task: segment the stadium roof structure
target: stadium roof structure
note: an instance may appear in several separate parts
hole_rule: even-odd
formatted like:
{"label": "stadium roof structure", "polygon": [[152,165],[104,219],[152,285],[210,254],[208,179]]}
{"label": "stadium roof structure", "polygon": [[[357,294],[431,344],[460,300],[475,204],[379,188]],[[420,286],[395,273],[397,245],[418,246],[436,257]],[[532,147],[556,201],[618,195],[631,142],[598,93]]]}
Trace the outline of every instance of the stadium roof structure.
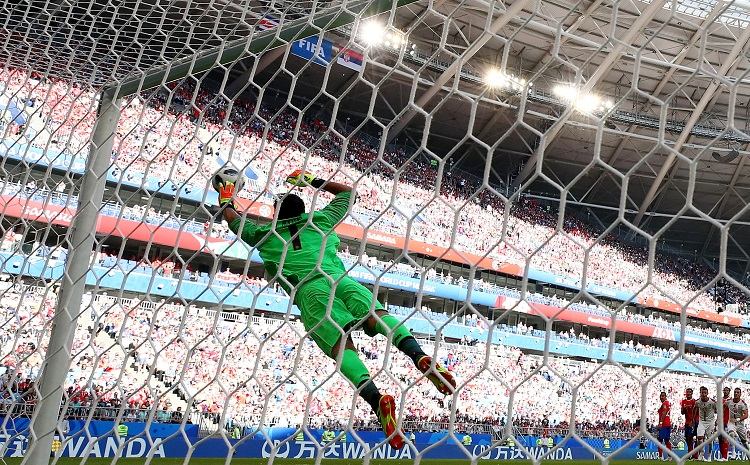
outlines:
{"label": "stadium roof structure", "polygon": [[[750,141],[750,89],[748,50],[750,14],[740,2],[684,0],[680,2],[622,0],[618,2],[557,0],[492,2],[447,0],[406,5],[382,20],[406,36],[406,48],[370,49],[365,73],[331,72],[326,79],[327,90],[338,97],[343,110],[366,117],[361,102],[370,100],[373,86],[379,86],[372,113],[385,125],[388,141],[398,137],[425,146],[440,157],[448,155],[463,167],[482,174],[488,152],[493,154],[491,180],[509,183],[511,193],[523,184],[525,192],[560,197],[558,188],[534,173],[537,168],[557,186],[568,187],[567,200],[591,211],[607,227],[618,218],[622,202],[625,218],[652,234],[666,227],[662,242],[698,255],[718,256],[722,244],[719,226],[737,215],[727,237],[727,254],[748,265],[750,215],[741,211],[750,200],[746,163]],[[522,89],[494,88],[485,81],[490,69],[499,69],[518,82],[534,84]],[[601,105],[592,111],[573,105],[560,89],[573,88],[579,100],[593,94]],[[310,79],[299,83],[313,99],[320,91],[321,79]],[[696,211],[685,209],[688,194]],[[410,101],[425,111],[413,112]]]}
{"label": "stadium roof structure", "polygon": [[[750,249],[750,216],[741,211],[750,199],[746,165],[750,135],[749,22],[744,1],[695,0],[669,1],[542,0],[484,1],[477,0],[377,1],[138,0],[114,3],[102,0],[68,3],[28,0],[4,8],[0,58],[13,65],[26,66],[66,78],[75,78],[122,95],[212,68],[226,73],[225,94],[252,89],[249,82],[291,89],[291,94],[330,105],[335,98],[343,112],[376,120],[385,127],[386,140],[410,141],[481,175],[491,153],[490,182],[506,184],[511,193],[521,185],[524,192],[560,197],[556,185],[567,187],[566,200],[589,210],[607,227],[618,217],[622,203],[625,218],[652,233],[667,225],[664,241],[705,256],[717,256],[722,243],[719,225],[739,214],[726,239],[727,255],[746,263]],[[355,48],[361,44],[356,29],[369,17],[375,17],[406,38],[400,46],[366,48],[366,65],[361,73],[342,67],[317,67],[289,55],[287,42],[326,30],[325,35]],[[488,86],[488,72],[499,69],[519,86]],[[258,26],[269,18],[283,25],[273,30]],[[592,96],[597,100],[589,109],[576,104]],[[697,211],[684,210],[689,195]],[[304,73],[305,79],[290,80],[296,73]]]}
{"label": "stadium roof structure", "polygon": [[[409,0],[390,1],[290,0],[271,2],[252,0],[132,0],[113,2],[105,0],[88,0],[66,3],[56,3],[45,0],[27,0],[11,6],[6,5],[0,19],[0,36],[3,40],[0,57],[12,66],[31,69],[62,78],[79,80],[91,86],[105,88],[119,85],[118,93],[123,96],[161,83],[146,78],[156,74],[170,82],[180,71],[183,76],[220,66],[244,55],[251,55],[293,39],[352,22],[355,15],[365,17],[408,3]],[[283,30],[266,32],[261,24],[268,18],[286,23]],[[192,64],[190,68],[177,68],[184,63]],[[166,77],[158,72],[169,69]],[[206,57],[213,57],[213,62],[205,61]],[[140,86],[127,86],[138,81]]]}

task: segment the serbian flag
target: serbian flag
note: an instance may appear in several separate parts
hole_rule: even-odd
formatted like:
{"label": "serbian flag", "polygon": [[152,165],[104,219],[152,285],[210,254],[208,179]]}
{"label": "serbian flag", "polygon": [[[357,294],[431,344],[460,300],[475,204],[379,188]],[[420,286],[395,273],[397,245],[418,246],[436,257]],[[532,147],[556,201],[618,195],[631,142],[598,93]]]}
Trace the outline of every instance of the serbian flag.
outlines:
{"label": "serbian flag", "polygon": [[342,48],[339,54],[337,59],[337,63],[341,65],[356,71],[360,71],[363,66],[363,62],[364,58],[362,54],[354,50],[346,48]]}
{"label": "serbian flag", "polygon": [[258,21],[257,25],[258,29],[263,30],[263,31],[273,29],[278,26],[278,21],[274,18],[270,16],[264,16]]}

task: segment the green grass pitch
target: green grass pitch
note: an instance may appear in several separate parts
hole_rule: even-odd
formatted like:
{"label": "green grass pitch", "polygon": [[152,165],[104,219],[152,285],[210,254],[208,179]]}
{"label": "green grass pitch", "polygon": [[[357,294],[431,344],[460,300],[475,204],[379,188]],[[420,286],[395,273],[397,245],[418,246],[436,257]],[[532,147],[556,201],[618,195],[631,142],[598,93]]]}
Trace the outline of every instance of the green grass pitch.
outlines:
{"label": "green grass pitch", "polygon": [[[311,459],[275,459],[272,464],[281,465],[314,465],[315,461]],[[424,459],[419,464],[432,465],[438,465],[442,464],[453,465],[470,464],[469,460],[454,460]],[[349,459],[324,459],[321,463],[325,465],[350,465],[361,464],[363,460]],[[227,462],[223,459],[192,458],[189,463],[193,465],[223,465]],[[268,459],[232,459],[231,465],[269,465]],[[370,460],[371,465],[406,465],[413,464],[414,460],[400,460],[391,459],[387,460]],[[150,462],[155,465],[183,465],[183,459],[173,458],[155,458]],[[583,465],[600,465],[600,461],[542,461],[546,465],[558,464]],[[513,465],[530,464],[532,461],[510,460],[500,461],[478,460],[477,464],[500,464]],[[613,463],[624,465],[655,465],[664,463],[660,461],[634,460],[632,461],[613,461]],[[117,460],[117,465],[140,465],[146,461],[142,458],[121,458]],[[113,463],[113,458],[90,458],[86,460],[86,465],[108,465]],[[76,465],[81,463],[83,459],[79,458],[61,458],[56,464],[63,465]],[[10,458],[0,459],[0,464],[15,465],[20,465],[22,459]]]}

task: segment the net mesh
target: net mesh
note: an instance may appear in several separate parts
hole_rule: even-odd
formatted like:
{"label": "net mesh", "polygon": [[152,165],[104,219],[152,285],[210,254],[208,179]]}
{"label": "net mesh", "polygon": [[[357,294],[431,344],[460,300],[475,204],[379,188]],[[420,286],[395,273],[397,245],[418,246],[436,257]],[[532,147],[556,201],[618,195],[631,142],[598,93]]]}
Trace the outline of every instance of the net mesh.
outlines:
{"label": "net mesh", "polygon": [[[685,388],[708,387],[708,405],[699,407],[698,433],[715,457],[745,453],[744,402],[721,400],[723,387],[747,391],[746,195],[742,172],[748,135],[744,102],[749,32],[745,2],[530,2],[198,1],[149,2],[4,2],[0,8],[0,107],[2,164],[0,168],[0,457],[26,457],[33,464],[66,456],[194,457],[465,458],[657,458],[667,422],[671,424],[670,446],[683,460],[692,444],[683,402]],[[282,237],[277,201],[290,190],[303,199],[308,211],[330,209],[335,196],[326,188],[291,187],[286,177],[298,168],[357,190],[340,222],[306,224],[329,241],[306,260],[339,290],[350,278],[372,290],[364,318],[338,291],[316,292],[291,271],[299,239]],[[397,432],[386,438],[378,418],[346,376],[346,359],[331,360],[321,349],[318,328],[327,325],[350,337],[380,391],[395,396]],[[265,241],[281,240],[281,265],[270,268],[268,243],[230,229],[211,184],[217,171],[229,166],[240,171],[245,187],[233,198],[244,224],[274,224]],[[342,324],[340,308],[383,327],[378,301],[408,330],[435,364],[423,370],[393,341],[400,328],[380,331]],[[435,388],[447,374],[434,375],[437,363],[458,380],[448,396]],[[326,271],[327,262],[339,262],[346,278]],[[407,446],[399,450],[392,441],[402,434]]]}

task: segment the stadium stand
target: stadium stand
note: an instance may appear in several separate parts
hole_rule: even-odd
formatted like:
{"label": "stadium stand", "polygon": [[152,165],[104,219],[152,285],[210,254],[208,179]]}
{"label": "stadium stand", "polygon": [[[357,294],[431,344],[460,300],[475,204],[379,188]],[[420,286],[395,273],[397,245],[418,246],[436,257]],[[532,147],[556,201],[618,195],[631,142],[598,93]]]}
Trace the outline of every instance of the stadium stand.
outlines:
{"label": "stadium stand", "polygon": [[[231,163],[261,173],[262,177],[251,181],[245,195],[260,200],[283,184],[279,175],[300,167],[305,156],[300,147],[315,147],[306,168],[326,177],[336,174],[358,181],[359,200],[347,221],[371,223],[373,230],[403,235],[406,230],[405,218],[416,214],[410,232],[412,238],[445,247],[452,243],[454,207],[462,206],[457,217],[453,247],[480,255],[487,254],[502,261],[526,266],[525,258],[530,256],[529,267],[582,280],[584,250],[589,249],[586,280],[611,288],[624,290],[641,296],[675,301],[713,312],[712,288],[700,292],[715,274],[708,266],[679,257],[657,254],[650,286],[645,284],[648,258],[645,249],[623,243],[610,236],[599,238],[595,228],[573,217],[566,217],[563,232],[555,234],[557,215],[532,199],[525,199],[513,206],[507,236],[503,239],[499,230],[486,231],[485,224],[502,224],[505,206],[501,198],[486,191],[466,202],[478,187],[461,173],[445,173],[440,198],[434,198],[433,187],[424,182],[437,179],[437,172],[427,159],[410,157],[404,149],[396,148],[379,157],[376,149],[360,136],[350,137],[346,144],[345,167],[338,169],[342,141],[319,119],[300,122],[296,142],[292,142],[297,122],[295,115],[266,108],[255,108],[252,102],[236,101],[231,115],[226,114],[218,97],[184,84],[173,86],[171,94],[158,93],[133,99],[125,106],[115,148],[117,165],[125,177],[167,177],[199,190],[204,189],[210,176],[226,159],[232,146]],[[27,80],[21,71],[4,72],[8,84],[4,93],[36,102],[40,127],[35,129],[29,124],[34,144],[46,145],[74,154],[83,154],[93,122],[93,97],[83,89],[50,79],[43,81]],[[728,290],[730,299],[744,315],[747,297],[732,285]],[[396,191],[387,163],[407,166]],[[398,192],[398,201],[391,205],[385,193]],[[610,266],[615,260],[619,265],[615,273]],[[327,199],[323,195],[317,200],[319,205]],[[194,119],[204,109],[200,122]],[[207,134],[219,134],[212,141]],[[310,193],[303,193],[311,203]],[[30,133],[18,137],[32,138]],[[269,127],[264,135],[265,121]]]}
{"label": "stadium stand", "polygon": [[[193,220],[143,207],[108,204],[103,210],[102,214],[136,220],[176,230],[182,228],[187,231],[204,234],[208,231],[207,226]],[[119,261],[103,252],[99,262],[103,266],[116,269],[124,273],[139,269],[143,271],[154,269],[159,275],[178,277],[182,271],[180,263],[169,260],[154,259],[147,262],[143,257],[130,257],[133,259]],[[360,262],[373,272],[382,273],[387,271],[394,274],[418,278],[424,271],[406,263],[383,262],[374,257],[369,257],[365,254],[359,259],[345,250],[339,254],[346,265],[352,266]],[[581,302],[573,302],[554,296],[549,296],[536,293],[528,293],[526,299],[530,302],[535,302],[559,308],[568,308],[594,315],[607,317],[611,316],[612,309],[591,303]],[[680,325],[678,321],[669,321],[658,315],[652,314],[647,317],[629,312],[624,308],[617,313],[617,319],[675,330],[679,330]],[[717,327],[702,327],[695,325],[688,325],[688,331],[720,340],[743,342],[747,341],[742,335],[723,330]],[[230,285],[244,280],[255,292],[267,287],[268,283],[264,278],[244,278],[227,270],[216,275],[217,282]],[[75,207],[77,200],[68,198],[66,194],[35,188],[33,192],[29,191],[29,198],[37,200]],[[476,289],[516,298],[522,297],[518,290],[489,283],[480,278],[474,281],[473,285]],[[434,269],[426,271],[426,281],[447,284],[454,284],[465,287],[469,284],[464,278],[443,274],[438,276]],[[19,250],[19,235],[12,230],[8,230],[0,243],[0,250],[13,251]],[[24,186],[7,182],[3,192],[26,194]],[[427,311],[430,318],[436,321],[447,321],[450,316],[440,312]],[[208,281],[208,276],[188,269],[187,279]],[[214,230],[210,233],[230,239],[234,238],[234,234],[223,229]],[[276,293],[282,293],[277,284],[273,283],[270,289]],[[38,255],[42,256],[46,253],[44,249],[40,249]],[[477,315],[469,315],[475,319]]]}
{"label": "stadium stand", "polygon": [[[84,407],[97,406],[96,415],[104,419],[123,404],[130,419],[149,414],[150,406],[156,405],[155,421],[175,422],[188,412],[184,420],[199,423],[205,428],[217,427],[220,417],[227,423],[253,427],[260,425],[293,426],[301,423],[307,395],[312,395],[313,420],[309,426],[340,425],[348,418],[347,407],[332,399],[352,399],[352,391],[347,382],[334,373],[332,365],[315,353],[317,349],[306,339],[297,353],[300,325],[287,325],[282,320],[233,314],[225,315],[204,308],[188,308],[175,304],[143,302],[99,296],[80,322],[88,331],[75,340],[75,362],[68,379],[68,410],[74,418]],[[466,424],[504,424],[510,392],[516,387],[514,425],[530,427],[547,418],[552,427],[564,428],[573,385],[581,384],[578,395],[585,400],[579,417],[582,428],[622,430],[625,421],[631,427],[640,417],[640,401],[631,394],[637,391],[638,381],[654,374],[654,370],[629,366],[632,379],[615,366],[606,366],[596,372],[597,364],[556,357],[548,369],[537,370],[542,358],[505,345],[491,346],[490,369],[477,373],[471,361],[485,352],[485,343],[468,344],[440,344],[439,358],[467,382],[465,394],[461,394],[459,410]],[[4,354],[0,368],[4,404],[27,409],[34,403],[32,386],[42,361],[35,345],[45,343],[45,320],[54,307],[54,298],[43,288],[24,287],[5,292],[0,341],[14,351]],[[442,398],[435,395],[424,381],[407,393],[406,413],[409,419],[444,424]],[[680,397],[680,386],[698,386],[703,378],[688,373],[662,372],[649,389],[649,413],[654,413],[659,390],[667,389],[672,398]],[[384,364],[380,341],[357,335],[356,342],[374,373]],[[634,343],[617,345],[616,349],[670,358],[672,352]],[[390,370],[403,381],[417,375],[405,357],[397,357]],[[553,338],[606,346],[606,340],[595,341],[573,334],[553,334]],[[705,357],[696,359],[701,363],[734,366],[737,360]],[[531,327],[502,325],[497,330],[525,334],[535,334]],[[370,416],[365,405],[358,405],[355,416],[364,428]],[[157,385],[143,385],[147,372],[156,374]],[[394,391],[401,389],[400,381],[383,377]],[[258,358],[263,369],[247,382]],[[128,380],[121,391],[115,382],[121,377]],[[292,376],[292,369],[304,370],[306,377]],[[273,392],[270,404],[263,406],[266,392]],[[397,315],[414,309],[391,308]],[[559,376],[567,378],[571,384],[564,383]],[[230,403],[223,402],[229,393]]]}
{"label": "stadium stand", "polygon": [[[295,115],[237,100],[229,116],[217,96],[179,84],[169,95],[163,92],[130,100],[123,113],[114,157],[122,177],[132,180],[167,175],[201,191],[216,168],[226,161],[232,146],[231,162],[252,171],[246,198],[263,201],[282,184],[278,175],[299,167],[304,157],[301,147],[316,146],[307,168],[322,176],[347,177],[358,182],[359,200],[348,222],[373,223],[374,230],[404,235],[407,217],[412,217],[410,236],[440,246],[446,246],[581,280],[585,247],[589,249],[587,279],[601,285],[661,299],[670,298],[711,312],[714,308],[711,290],[700,291],[716,272],[705,266],[679,257],[657,254],[652,285],[641,289],[648,271],[646,251],[608,236],[599,241],[597,229],[571,216],[564,220],[564,233],[555,233],[557,214],[533,199],[523,199],[509,210],[510,227],[503,241],[500,230],[488,234],[484,225],[500,223],[507,207],[500,197],[486,190],[473,199],[477,184],[457,171],[445,174],[439,198],[427,181],[438,178],[434,165],[402,148],[391,148],[381,156],[363,135],[342,140],[320,119],[298,122]],[[300,326],[272,318],[222,315],[210,309],[100,297],[78,323],[89,331],[74,342],[75,361],[66,385],[68,414],[74,416],[93,404],[100,408],[93,415],[106,418],[114,408],[126,408],[131,419],[153,414],[158,422],[194,421],[221,427],[220,418],[227,424],[295,426],[301,423],[309,396],[313,427],[342,423],[349,415],[353,390],[308,340],[299,343]],[[540,369],[541,357],[507,345],[441,343],[437,356],[466,383],[458,399],[461,423],[499,425],[510,422],[521,428],[539,427],[546,418],[552,428],[565,429],[574,386],[578,384],[580,429],[592,431],[631,429],[640,420],[639,381],[655,374],[652,368],[629,366],[630,378],[617,366],[553,356],[549,369]],[[54,294],[47,288],[22,287],[5,292],[0,308],[0,346],[4,347],[0,364],[0,408],[25,408],[35,402],[32,389],[39,370],[49,318],[54,308]],[[27,80],[19,71],[3,72],[7,92],[33,102],[40,124],[17,129],[17,138],[73,155],[84,155],[93,120],[94,97],[86,89],[53,80]],[[145,206],[110,203],[101,213],[215,237],[233,238],[226,227]],[[406,420],[446,424],[443,401],[424,382],[406,392]],[[678,400],[685,386],[699,386],[702,377],[668,370],[657,374],[647,389],[648,422],[654,423],[659,390]],[[67,184],[51,190],[30,180],[24,183],[5,182],[2,193],[74,207]],[[120,259],[102,254],[98,263],[127,272],[138,268],[168,277],[183,272],[172,260]],[[235,286],[242,281],[251,291],[282,295],[282,291],[262,279],[224,271],[215,275],[215,285]],[[418,376],[413,366],[397,354],[389,370],[397,378],[377,377],[385,388],[399,393],[405,380]],[[584,302],[575,302],[531,292],[525,299],[608,317],[610,309]],[[425,272],[411,265],[362,256],[358,261],[373,270],[415,277]],[[385,362],[379,341],[355,337],[374,374]],[[669,359],[675,349],[630,342],[616,345],[617,350]],[[680,326],[657,315],[647,317],[621,310],[617,318],[674,329]],[[721,327],[707,328],[691,324],[688,331],[725,341],[746,341]],[[21,253],[22,231],[5,229],[0,250],[14,254]],[[553,334],[554,339],[605,347],[609,341],[571,332]],[[694,354],[691,360],[710,366],[737,366],[737,358]],[[465,279],[432,270],[426,270],[427,281],[466,286]],[[399,203],[388,202],[395,181],[387,164],[409,165],[398,182]],[[515,297],[519,291],[477,279],[473,285],[480,290]],[[544,333],[523,325],[499,326],[502,331],[544,337]],[[360,401],[354,412],[362,428],[370,418],[370,411]],[[424,308],[418,313],[440,323],[454,317]],[[472,361],[489,350],[489,369],[478,372]],[[731,299],[746,314],[747,297],[732,287]],[[476,315],[462,316],[462,324],[476,328],[484,323]],[[408,317],[415,309],[390,305],[392,313]],[[514,418],[505,418],[510,395],[515,398]],[[340,257],[352,266],[359,258],[344,251]],[[344,144],[346,169],[336,173]],[[453,206],[462,205],[454,231]],[[155,385],[145,384],[148,372],[156,374]],[[187,269],[197,281],[208,275]],[[204,136],[210,133],[220,134],[214,141]],[[256,365],[264,370],[250,376]]]}

